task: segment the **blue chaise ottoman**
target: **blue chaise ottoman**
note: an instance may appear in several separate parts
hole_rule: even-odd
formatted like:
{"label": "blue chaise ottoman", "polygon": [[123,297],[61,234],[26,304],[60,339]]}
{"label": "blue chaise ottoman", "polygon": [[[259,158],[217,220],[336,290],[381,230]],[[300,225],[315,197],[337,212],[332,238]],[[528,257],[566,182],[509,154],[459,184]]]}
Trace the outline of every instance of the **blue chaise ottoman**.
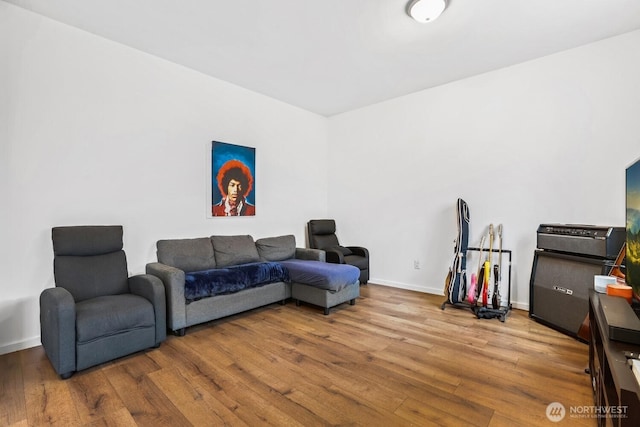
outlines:
{"label": "blue chaise ottoman", "polygon": [[355,305],[355,300],[359,295],[359,278],[360,272],[358,268],[350,265],[329,263],[318,261],[292,259],[279,262],[287,268],[292,284],[291,296],[299,306],[303,302],[323,307],[325,316],[329,314],[330,308],[348,301],[351,305]]}

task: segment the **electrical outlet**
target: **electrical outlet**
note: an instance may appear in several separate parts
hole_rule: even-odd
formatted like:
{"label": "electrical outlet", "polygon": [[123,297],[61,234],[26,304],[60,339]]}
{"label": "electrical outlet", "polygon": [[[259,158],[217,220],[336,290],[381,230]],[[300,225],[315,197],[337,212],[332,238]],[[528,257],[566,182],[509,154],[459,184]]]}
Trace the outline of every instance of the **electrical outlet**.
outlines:
{"label": "electrical outlet", "polygon": [[414,260],[414,269],[420,269],[420,261],[418,260]]}

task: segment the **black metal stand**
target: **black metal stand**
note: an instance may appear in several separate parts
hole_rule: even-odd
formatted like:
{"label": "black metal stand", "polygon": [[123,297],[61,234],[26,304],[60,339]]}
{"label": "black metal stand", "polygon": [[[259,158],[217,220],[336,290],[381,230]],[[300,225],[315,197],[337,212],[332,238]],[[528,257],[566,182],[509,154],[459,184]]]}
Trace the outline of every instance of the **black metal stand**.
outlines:
{"label": "black metal stand", "polygon": [[[507,316],[512,309],[511,298],[511,274],[512,252],[511,250],[502,249],[502,254],[507,254],[508,258],[507,302],[506,305],[496,309],[487,307],[479,306],[465,302],[451,303],[448,301],[444,301],[440,307],[443,311],[447,305],[457,308],[464,309],[469,309],[480,319],[489,319],[498,318],[501,322],[505,321]],[[466,251],[485,252],[489,252],[488,248],[469,247]],[[498,253],[500,249],[491,249],[491,253]]]}

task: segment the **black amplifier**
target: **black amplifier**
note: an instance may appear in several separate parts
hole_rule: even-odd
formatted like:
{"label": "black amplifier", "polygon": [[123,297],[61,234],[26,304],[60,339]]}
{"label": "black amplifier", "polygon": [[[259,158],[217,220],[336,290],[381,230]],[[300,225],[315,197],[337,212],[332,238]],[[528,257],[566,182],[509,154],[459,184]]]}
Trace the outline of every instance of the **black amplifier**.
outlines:
{"label": "black amplifier", "polygon": [[610,259],[616,258],[626,238],[626,232],[624,227],[597,226],[591,225],[549,224],[542,224],[538,227],[537,234],[537,248],[545,250]]}

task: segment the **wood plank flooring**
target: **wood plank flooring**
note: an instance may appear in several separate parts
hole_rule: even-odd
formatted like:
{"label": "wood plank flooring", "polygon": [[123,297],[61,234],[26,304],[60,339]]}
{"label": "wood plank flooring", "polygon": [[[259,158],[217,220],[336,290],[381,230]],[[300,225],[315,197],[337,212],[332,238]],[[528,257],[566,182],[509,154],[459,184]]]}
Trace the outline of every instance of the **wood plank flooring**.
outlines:
{"label": "wood plank flooring", "polygon": [[407,426],[449,425],[454,426],[520,426],[554,425],[545,417],[548,403],[562,402],[568,414],[558,425],[596,425],[596,420],[569,417],[569,407],[594,405],[588,375],[583,372],[588,363],[588,346],[529,319],[526,312],[514,310],[504,323],[496,319],[476,319],[469,311],[450,307],[439,309],[444,297],[370,284],[361,287],[361,296],[355,305],[342,304],[325,317],[320,308],[307,305],[274,305],[187,329],[186,337],[171,336],[159,347],[75,374],[68,381],[59,380],[40,347],[0,356],[0,426],[237,426],[321,426],[328,425]]}

